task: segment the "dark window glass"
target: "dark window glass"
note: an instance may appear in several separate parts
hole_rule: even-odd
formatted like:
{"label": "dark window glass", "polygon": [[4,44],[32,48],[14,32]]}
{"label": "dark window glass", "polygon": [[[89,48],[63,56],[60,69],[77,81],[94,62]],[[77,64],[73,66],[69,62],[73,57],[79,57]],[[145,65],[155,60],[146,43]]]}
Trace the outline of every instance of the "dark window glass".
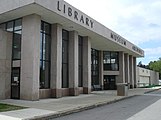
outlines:
{"label": "dark window glass", "polygon": [[43,46],[43,60],[49,60],[50,58],[50,36],[48,35],[43,35],[43,44],[42,42]]}
{"label": "dark window glass", "polygon": [[0,24],[0,29],[5,30],[6,30],[6,24]]}
{"label": "dark window glass", "polygon": [[92,85],[99,85],[99,51],[95,49],[91,49],[91,73]]}
{"label": "dark window glass", "polygon": [[110,57],[110,52],[106,52],[108,51],[104,52],[104,62],[103,60],[104,64],[104,70],[111,70],[111,66]]}
{"label": "dark window glass", "polygon": [[[22,26],[21,19],[17,19],[15,20],[11,20],[13,21],[6,22],[0,25],[0,29],[1,27],[2,29],[12,33],[12,37],[13,35],[12,40],[12,63],[15,60],[20,60],[21,58],[21,35],[22,29],[21,31]],[[19,77],[18,82],[19,83],[15,83],[17,84],[17,88],[14,87],[14,89],[12,85],[11,90],[11,98],[14,98],[19,99],[20,95],[19,97],[20,88],[19,90],[20,81],[19,81],[20,79]],[[18,68],[12,68],[11,73],[12,73],[11,77],[12,75],[12,78],[19,76],[20,76],[20,67]],[[13,83],[13,79],[11,79],[11,83]],[[19,29],[17,29],[17,26],[19,26]],[[17,25],[17,21],[19,21],[18,23]]]}
{"label": "dark window glass", "polygon": [[50,45],[51,39],[51,32],[50,34],[51,25],[47,23],[42,21],[41,23],[40,38],[41,36],[40,41],[40,89],[46,89],[50,88],[50,55],[51,43]]}
{"label": "dark window glass", "polygon": [[63,57],[62,55],[63,59],[62,62],[64,63],[68,63],[68,41],[63,40],[62,47],[63,51],[62,49],[63,55],[62,53]]}
{"label": "dark window glass", "polygon": [[3,30],[5,26],[6,28],[5,27],[6,31],[12,32],[13,34],[12,49],[12,60],[20,60],[21,58],[21,41],[22,27],[22,19],[15,19],[17,20],[10,21],[3,24]]}
{"label": "dark window glass", "polygon": [[13,39],[13,46],[12,59],[17,60],[21,59],[21,34],[19,34],[15,33]]}
{"label": "dark window glass", "polygon": [[118,69],[118,63],[119,65],[118,60],[118,53],[116,52],[112,52],[111,55],[111,68],[113,71],[117,71]]}
{"label": "dark window glass", "polygon": [[69,32],[65,30],[63,30],[62,33],[62,39],[63,37],[62,42],[62,88],[68,88],[69,84],[68,75],[68,44],[69,36]]}
{"label": "dark window glass", "polygon": [[10,21],[12,22],[7,22],[7,26],[6,30],[10,32],[13,32],[14,25],[14,21]]}
{"label": "dark window glass", "polygon": [[79,50],[78,50],[79,52],[78,57],[79,69],[78,82],[79,80],[78,85],[80,87],[84,86],[83,85],[83,37],[81,36],[79,36]]}
{"label": "dark window glass", "polygon": [[63,67],[62,78],[62,87],[64,88],[68,88],[68,65],[67,64],[63,64],[62,67]]}
{"label": "dark window glass", "polygon": [[68,42],[69,36],[69,32],[65,30],[63,30],[62,33],[63,34],[62,38],[63,40],[67,40]]}
{"label": "dark window glass", "polygon": [[40,61],[44,60],[43,59],[42,50],[43,52],[43,33],[40,33]]}
{"label": "dark window glass", "polygon": [[103,59],[104,65],[104,70],[109,71],[118,71],[119,69],[119,65],[118,52],[113,52],[105,51],[103,52],[104,56],[104,61]]}
{"label": "dark window glass", "polygon": [[22,20],[20,19],[16,20],[15,21],[14,26],[14,30],[18,30],[22,29],[22,25],[20,24],[22,24]]}

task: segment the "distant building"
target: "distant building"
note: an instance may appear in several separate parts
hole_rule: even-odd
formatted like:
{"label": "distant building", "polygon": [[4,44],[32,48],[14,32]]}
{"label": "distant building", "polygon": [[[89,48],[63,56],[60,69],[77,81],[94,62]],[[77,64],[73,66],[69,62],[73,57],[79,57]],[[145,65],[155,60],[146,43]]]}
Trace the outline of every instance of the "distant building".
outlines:
{"label": "distant building", "polygon": [[137,87],[142,87],[152,85],[159,85],[159,73],[151,70],[140,67],[137,67]]}

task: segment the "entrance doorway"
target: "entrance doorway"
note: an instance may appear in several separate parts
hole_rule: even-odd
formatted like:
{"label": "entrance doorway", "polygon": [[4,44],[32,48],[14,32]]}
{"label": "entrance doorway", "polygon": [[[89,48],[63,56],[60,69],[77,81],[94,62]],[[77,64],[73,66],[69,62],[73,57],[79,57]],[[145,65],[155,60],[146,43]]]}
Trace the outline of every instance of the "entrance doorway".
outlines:
{"label": "entrance doorway", "polygon": [[20,68],[18,67],[16,68],[12,68],[12,72],[11,83],[11,99],[20,99]]}
{"label": "entrance doorway", "polygon": [[115,76],[108,75],[104,75],[104,90],[116,90],[116,81]]}

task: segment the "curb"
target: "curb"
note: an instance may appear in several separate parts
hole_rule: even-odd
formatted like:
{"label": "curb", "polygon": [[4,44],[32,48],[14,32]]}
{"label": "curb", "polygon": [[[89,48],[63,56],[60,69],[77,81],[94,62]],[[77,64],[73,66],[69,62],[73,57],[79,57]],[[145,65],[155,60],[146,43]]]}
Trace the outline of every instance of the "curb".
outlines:
{"label": "curb", "polygon": [[150,93],[161,89],[161,88],[157,88],[157,89],[150,90],[146,92],[143,93],[145,94]]}

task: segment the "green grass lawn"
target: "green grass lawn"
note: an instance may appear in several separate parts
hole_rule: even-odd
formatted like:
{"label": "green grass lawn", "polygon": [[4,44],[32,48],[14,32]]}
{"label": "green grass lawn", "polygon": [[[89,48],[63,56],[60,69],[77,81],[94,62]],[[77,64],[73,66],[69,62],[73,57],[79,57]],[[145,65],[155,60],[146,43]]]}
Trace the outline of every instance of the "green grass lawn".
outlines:
{"label": "green grass lawn", "polygon": [[157,87],[161,86],[161,85],[151,85],[142,87],[140,88],[150,88]]}
{"label": "green grass lawn", "polygon": [[4,104],[0,103],[0,112],[3,112],[15,110],[24,109],[26,107],[22,107],[13,105]]}

